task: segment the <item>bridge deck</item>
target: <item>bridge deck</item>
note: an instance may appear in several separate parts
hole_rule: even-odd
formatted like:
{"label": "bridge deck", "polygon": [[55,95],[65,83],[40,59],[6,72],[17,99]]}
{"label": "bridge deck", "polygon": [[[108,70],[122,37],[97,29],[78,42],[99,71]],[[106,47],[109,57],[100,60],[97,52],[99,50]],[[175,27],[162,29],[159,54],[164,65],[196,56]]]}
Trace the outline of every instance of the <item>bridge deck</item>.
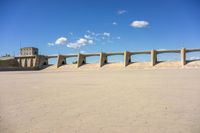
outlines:
{"label": "bridge deck", "polygon": [[186,52],[200,52],[200,48],[196,49],[198,48],[194,49],[195,48],[191,49],[186,49]]}
{"label": "bridge deck", "polygon": [[151,51],[140,51],[136,52],[130,52],[131,55],[142,54],[151,54]]}
{"label": "bridge deck", "polygon": [[100,56],[100,53],[83,53],[85,54],[81,54],[86,57],[93,56]]}
{"label": "bridge deck", "polygon": [[[167,53],[180,53],[181,51],[180,49],[176,50],[178,49],[175,49],[171,50],[156,50],[157,55],[158,54]],[[130,53],[130,55],[143,54],[151,54],[151,51],[134,51],[132,52],[126,51]],[[107,52],[109,53],[104,52],[105,55],[107,56],[120,55],[124,55],[124,52]],[[83,53],[85,54],[80,54],[86,57],[93,56],[100,56],[100,53]],[[78,54],[62,54],[60,55],[66,58],[74,57],[78,57]],[[193,48],[191,49],[185,49],[185,52],[200,52],[200,48]],[[33,55],[29,56],[28,55],[26,56],[18,56],[14,57],[17,59],[22,58],[33,58],[37,56]],[[52,55],[47,55],[44,57],[51,58],[56,58],[59,56],[56,54]]]}
{"label": "bridge deck", "polygon": [[[67,54],[69,55],[65,54],[61,54],[61,56],[65,57],[66,58],[75,57],[79,56],[76,54]],[[57,58],[59,56],[57,55],[48,55],[45,57],[50,58]]]}
{"label": "bridge deck", "polygon": [[104,53],[108,56],[119,55],[124,55],[124,52],[110,52],[108,53]]}
{"label": "bridge deck", "polygon": [[166,53],[180,53],[180,50],[157,50],[157,54]]}

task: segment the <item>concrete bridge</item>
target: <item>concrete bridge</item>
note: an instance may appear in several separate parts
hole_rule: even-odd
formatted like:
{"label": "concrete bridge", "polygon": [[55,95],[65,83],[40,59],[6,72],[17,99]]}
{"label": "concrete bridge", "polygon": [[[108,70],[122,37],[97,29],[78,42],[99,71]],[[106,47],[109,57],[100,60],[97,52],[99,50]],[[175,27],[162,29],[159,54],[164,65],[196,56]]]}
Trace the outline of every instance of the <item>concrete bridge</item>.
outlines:
{"label": "concrete bridge", "polygon": [[186,63],[186,54],[190,52],[200,52],[200,48],[193,49],[189,49],[181,48],[183,49],[167,50],[156,50],[142,51],[138,51],[130,52],[132,51],[118,52],[112,52],[104,53],[106,52],[94,53],[88,53],[70,54],[65,54],[41,56],[21,56],[15,57],[18,61],[21,67],[36,67],[41,68],[44,66],[49,64],[48,61],[51,58],[55,58],[57,59],[57,63],[56,64],[57,68],[65,64],[67,64],[67,58],[69,58],[73,57],[77,58],[77,67],[81,67],[83,65],[87,63],[87,57],[95,56],[99,56],[100,57],[99,62],[99,67],[103,67],[104,65],[108,63],[108,58],[109,56],[120,55],[124,57],[124,67],[128,66],[131,62],[131,58],[133,57],[134,59],[134,55],[145,54],[146,54],[150,55],[151,59],[151,65],[153,66],[157,64],[158,62],[157,57],[159,54],[168,53],[180,53],[180,62],[183,67]]}

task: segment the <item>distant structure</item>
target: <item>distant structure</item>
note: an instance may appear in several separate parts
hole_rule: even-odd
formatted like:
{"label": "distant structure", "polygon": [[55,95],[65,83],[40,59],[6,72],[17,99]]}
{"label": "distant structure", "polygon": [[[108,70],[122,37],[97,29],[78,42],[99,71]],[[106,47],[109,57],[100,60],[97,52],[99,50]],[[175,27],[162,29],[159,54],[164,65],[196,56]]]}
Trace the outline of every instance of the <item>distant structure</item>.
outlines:
{"label": "distant structure", "polygon": [[21,48],[20,51],[20,55],[23,56],[27,56],[38,55],[38,48],[32,47],[24,47],[26,48]]}
{"label": "distant structure", "polygon": [[7,68],[11,67],[15,67],[17,71],[18,70],[35,70],[42,69],[48,66],[49,64],[49,59],[53,58],[57,59],[56,66],[58,68],[63,65],[67,64],[67,59],[70,58],[75,57],[76,61],[77,67],[81,67],[82,65],[87,64],[86,58],[88,57],[95,56],[99,57],[99,67],[103,67],[104,65],[109,64],[108,58],[109,56],[120,55],[124,57],[123,64],[124,62],[124,67],[126,67],[131,64],[136,62],[132,62],[132,57],[133,59],[135,55],[141,55],[145,54],[150,55],[150,60],[149,62],[151,67],[152,67],[156,66],[159,62],[157,58],[158,54],[169,53],[178,53],[180,54],[180,58],[179,65],[183,67],[187,64],[187,60],[186,57],[187,53],[194,52],[200,52],[200,48],[192,49],[185,49],[185,48],[170,50],[153,50],[155,49],[144,51],[132,51],[116,52],[112,52],[88,53],[68,54],[48,55],[39,55],[38,52],[38,48],[30,47],[20,48],[20,55],[12,58],[13,59],[4,58],[0,59],[0,71],[3,67],[4,69],[2,70],[12,70]]}

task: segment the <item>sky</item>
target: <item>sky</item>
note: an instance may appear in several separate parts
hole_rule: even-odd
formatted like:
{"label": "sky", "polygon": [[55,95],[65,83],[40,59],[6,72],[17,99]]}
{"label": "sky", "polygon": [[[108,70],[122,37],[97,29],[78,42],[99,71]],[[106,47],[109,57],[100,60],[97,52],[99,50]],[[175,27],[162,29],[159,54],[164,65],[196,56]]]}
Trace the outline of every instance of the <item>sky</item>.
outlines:
{"label": "sky", "polygon": [[[7,53],[13,55],[18,55],[20,47],[38,47],[40,54],[68,54],[81,52],[82,53],[93,53],[102,51],[106,52],[129,51],[138,51],[156,49],[179,49],[184,47],[187,48],[200,48],[200,0],[0,0],[0,55],[4,55]],[[195,55],[200,57],[199,53]]]}

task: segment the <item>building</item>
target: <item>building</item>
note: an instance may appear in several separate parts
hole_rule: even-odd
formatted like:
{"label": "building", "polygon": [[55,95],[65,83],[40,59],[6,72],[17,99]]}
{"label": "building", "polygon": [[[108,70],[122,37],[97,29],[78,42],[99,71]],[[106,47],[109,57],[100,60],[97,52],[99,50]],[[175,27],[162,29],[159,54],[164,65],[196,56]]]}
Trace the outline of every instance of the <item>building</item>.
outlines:
{"label": "building", "polygon": [[32,47],[24,47],[26,48],[21,48],[20,51],[20,55],[23,56],[27,56],[38,55],[38,48]]}

